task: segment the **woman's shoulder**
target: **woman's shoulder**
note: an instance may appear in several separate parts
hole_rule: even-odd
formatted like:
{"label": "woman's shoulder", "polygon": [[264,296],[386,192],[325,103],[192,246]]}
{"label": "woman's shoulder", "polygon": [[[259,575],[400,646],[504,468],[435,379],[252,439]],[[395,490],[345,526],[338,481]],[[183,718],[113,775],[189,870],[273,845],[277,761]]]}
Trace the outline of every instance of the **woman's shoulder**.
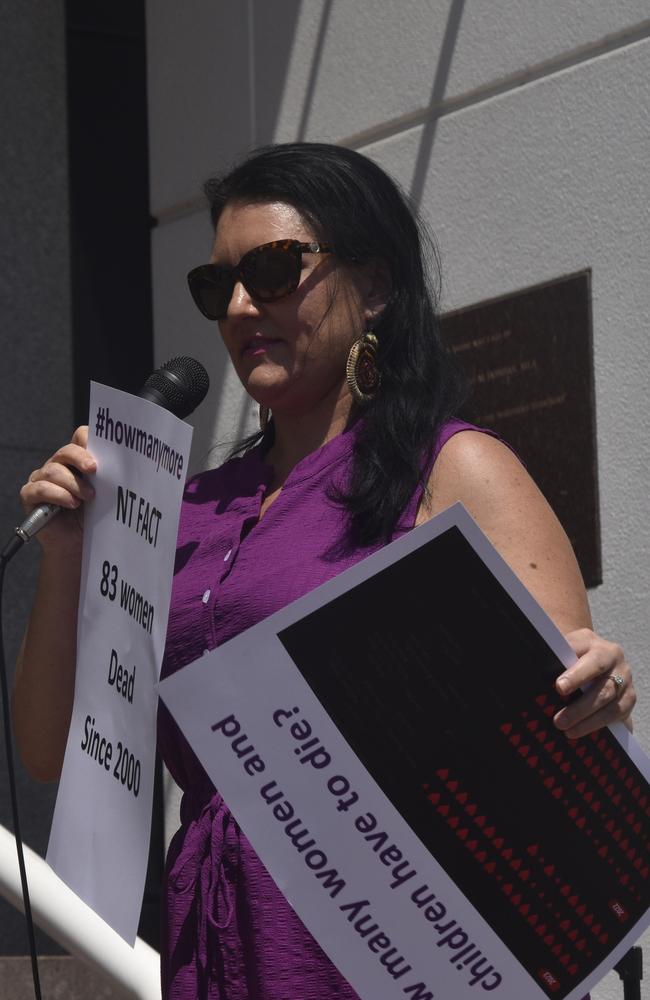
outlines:
{"label": "woman's shoulder", "polygon": [[434,459],[428,481],[428,494],[435,499],[436,508],[441,509],[458,500],[468,505],[471,501],[502,503],[506,497],[510,500],[517,494],[521,500],[521,491],[531,489],[537,493],[537,488],[530,478],[522,462],[506,442],[493,429],[476,426],[461,420],[450,420],[442,426],[436,445]]}

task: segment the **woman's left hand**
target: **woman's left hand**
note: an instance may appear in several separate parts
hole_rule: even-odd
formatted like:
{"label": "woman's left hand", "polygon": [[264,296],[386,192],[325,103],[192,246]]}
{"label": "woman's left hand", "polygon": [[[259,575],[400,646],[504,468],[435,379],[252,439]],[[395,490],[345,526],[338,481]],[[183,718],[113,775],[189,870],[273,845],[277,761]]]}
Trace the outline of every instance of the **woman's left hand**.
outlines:
{"label": "woman's left hand", "polygon": [[636,696],[630,667],[620,646],[605,640],[589,629],[584,628],[570,633],[565,636],[578,657],[578,661],[556,679],[556,689],[564,698],[586,685],[591,685],[580,697],[560,710],[554,718],[555,725],[570,738],[578,738],[614,722],[625,721],[631,730],[629,718],[636,701]]}

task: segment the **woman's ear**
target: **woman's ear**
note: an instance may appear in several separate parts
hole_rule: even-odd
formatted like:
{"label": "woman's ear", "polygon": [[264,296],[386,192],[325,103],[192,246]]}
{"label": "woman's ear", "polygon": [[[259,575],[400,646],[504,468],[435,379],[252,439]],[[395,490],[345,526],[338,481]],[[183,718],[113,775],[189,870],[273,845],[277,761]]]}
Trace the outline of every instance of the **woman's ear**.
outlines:
{"label": "woman's ear", "polygon": [[367,282],[364,310],[364,318],[368,327],[371,328],[377,321],[383,312],[390,299],[392,292],[392,283],[390,271],[387,262],[382,258],[374,258],[365,263],[363,267]]}

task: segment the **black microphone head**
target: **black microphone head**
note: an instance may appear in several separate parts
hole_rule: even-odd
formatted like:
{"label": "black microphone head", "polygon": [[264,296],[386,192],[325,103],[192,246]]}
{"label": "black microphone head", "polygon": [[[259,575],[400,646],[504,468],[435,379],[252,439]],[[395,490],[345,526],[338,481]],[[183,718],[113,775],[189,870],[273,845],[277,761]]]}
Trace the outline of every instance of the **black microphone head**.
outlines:
{"label": "black microphone head", "polygon": [[192,413],[205,397],[209,388],[209,377],[202,364],[189,356],[179,356],[169,360],[149,376],[138,395],[160,405],[182,419]]}

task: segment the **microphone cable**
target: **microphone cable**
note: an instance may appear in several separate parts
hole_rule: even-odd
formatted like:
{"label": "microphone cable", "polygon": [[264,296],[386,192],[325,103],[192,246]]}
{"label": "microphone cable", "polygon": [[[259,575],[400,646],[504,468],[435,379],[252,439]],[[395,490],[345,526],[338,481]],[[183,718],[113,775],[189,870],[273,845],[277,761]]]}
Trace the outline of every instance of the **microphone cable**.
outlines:
{"label": "microphone cable", "polygon": [[16,845],[30,953],[35,1000],[41,1000],[41,992],[33,921],[25,866],[16,787],[11,728],[7,675],[4,651],[3,620],[3,612],[2,601],[6,566],[14,552],[17,551],[12,539],[0,555],[0,683],[2,690],[2,701],[6,756],[9,779],[13,827]]}

